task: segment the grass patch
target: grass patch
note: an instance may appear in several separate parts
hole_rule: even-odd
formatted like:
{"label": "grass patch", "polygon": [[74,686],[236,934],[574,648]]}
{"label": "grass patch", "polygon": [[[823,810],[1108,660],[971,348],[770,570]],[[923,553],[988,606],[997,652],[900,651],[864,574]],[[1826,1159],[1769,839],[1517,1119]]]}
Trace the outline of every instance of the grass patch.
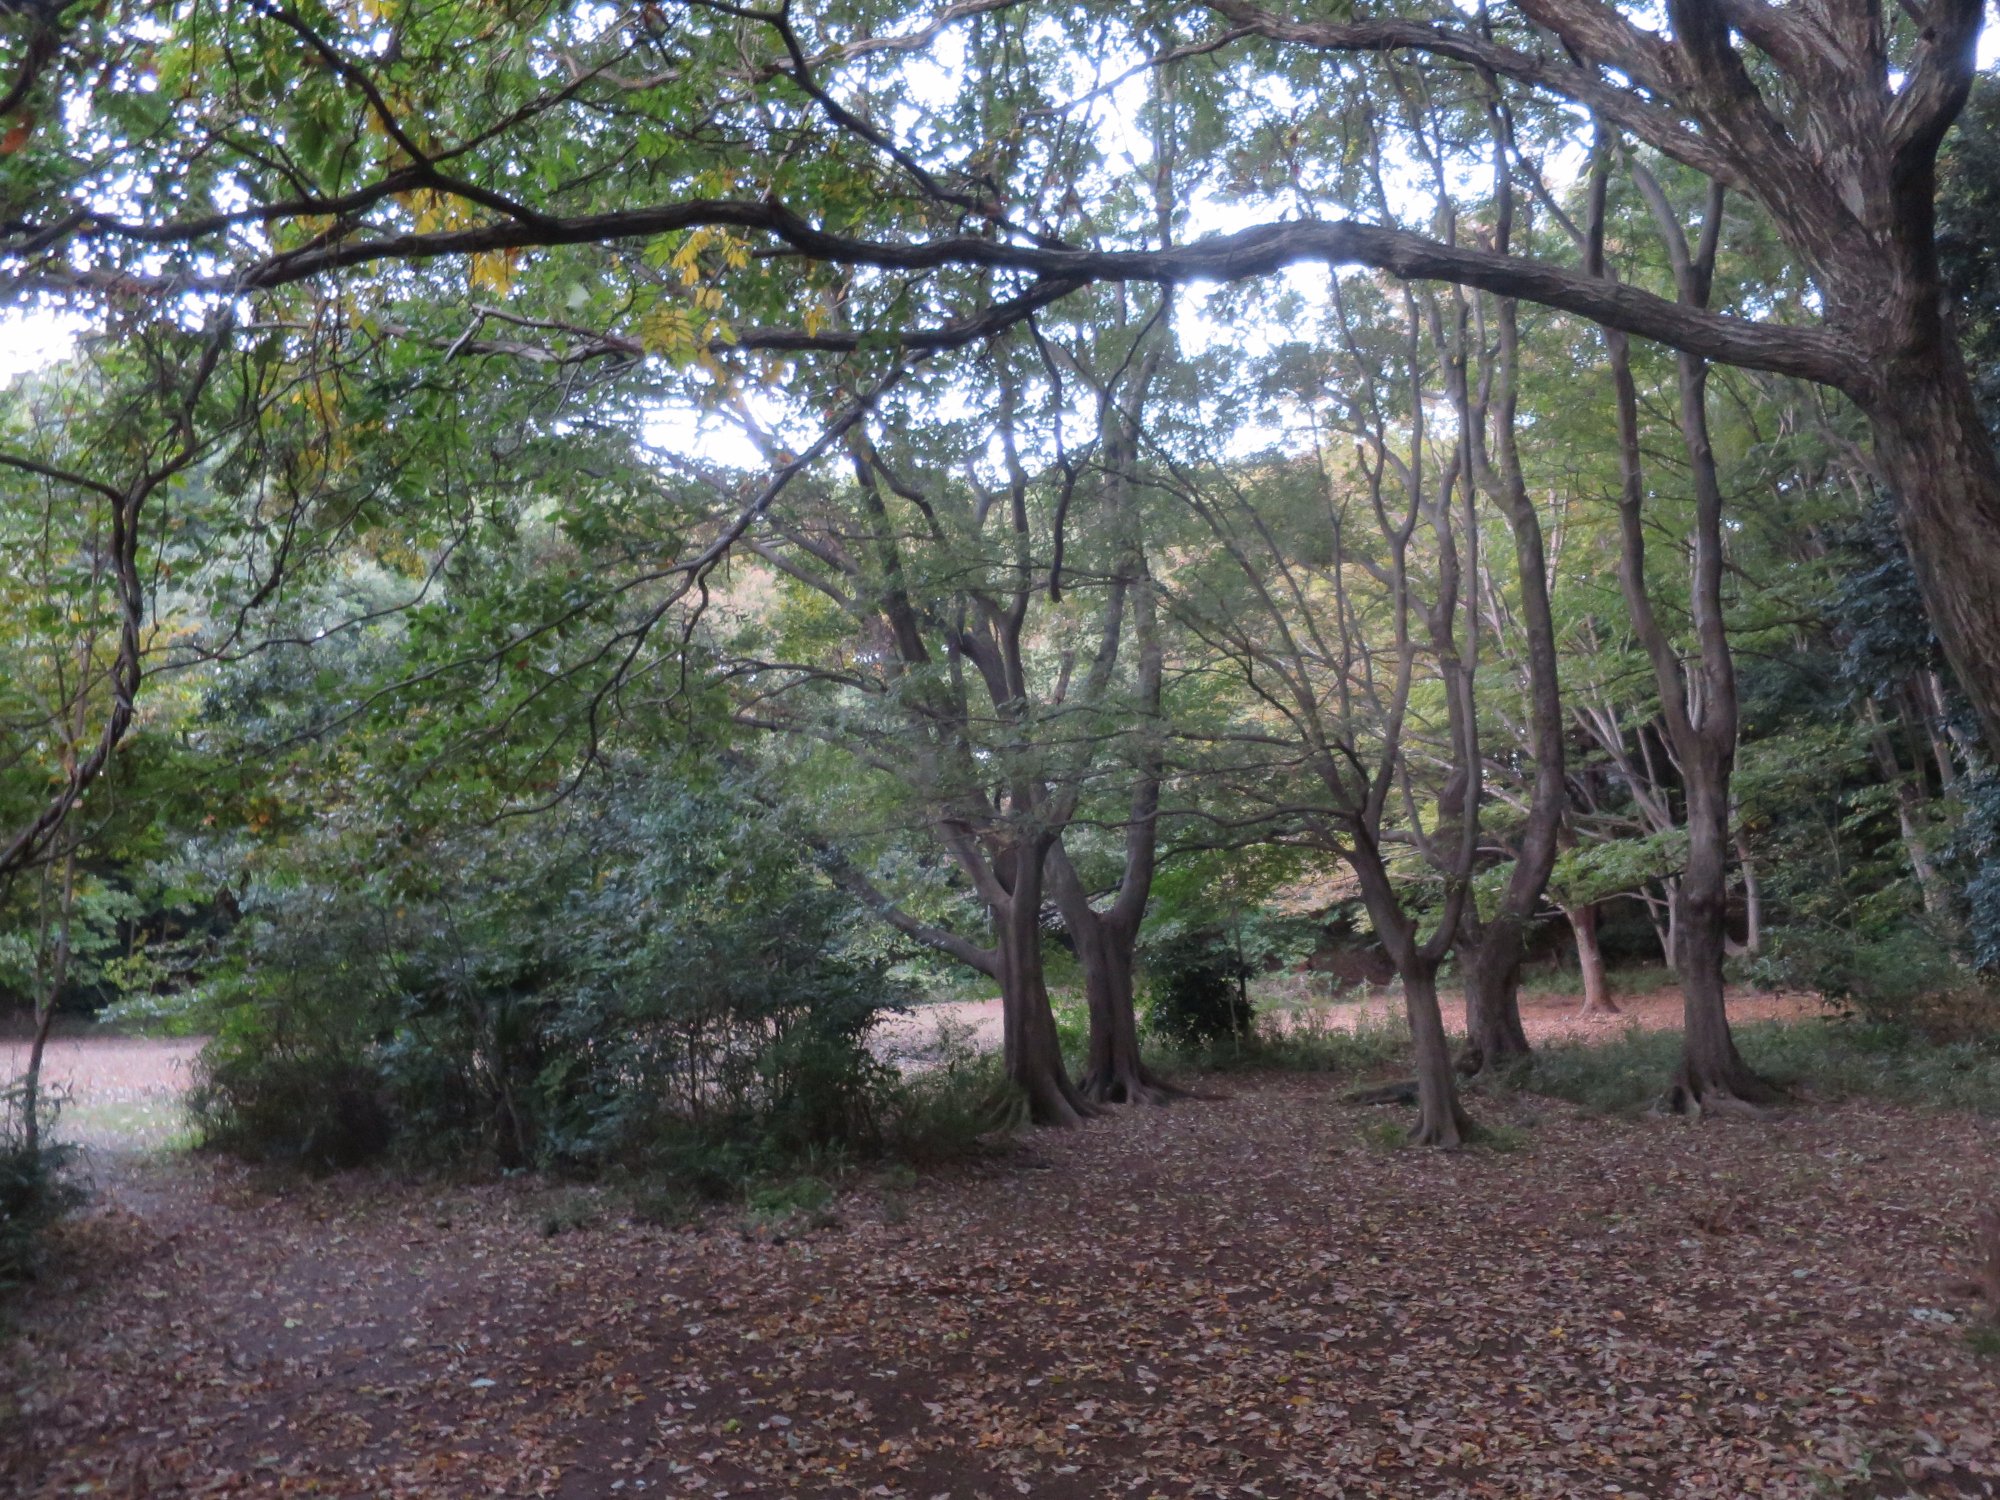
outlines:
{"label": "grass patch", "polygon": [[[1936,1043],[1907,1028],[1841,1019],[1753,1023],[1735,1028],[1736,1042],[1748,1065],[1765,1077],[1811,1100],[1872,1099],[2000,1116],[2000,1039]],[[1538,1049],[1528,1060],[1495,1074],[1488,1086],[1561,1097],[1600,1114],[1631,1114],[1650,1108],[1662,1095],[1679,1061],[1680,1033],[1630,1030],[1609,1042],[1556,1042]]]}
{"label": "grass patch", "polygon": [[1261,1015],[1249,1037],[1222,1039],[1200,1048],[1173,1050],[1162,1059],[1174,1072],[1284,1071],[1364,1076],[1409,1067],[1410,1034],[1401,1016],[1348,1029],[1321,1011],[1302,1011],[1284,1015]]}
{"label": "grass patch", "polygon": [[1365,1146],[1372,1151],[1387,1153],[1402,1149],[1409,1143],[1409,1130],[1400,1123],[1390,1120],[1382,1120],[1363,1126],[1358,1133]]}

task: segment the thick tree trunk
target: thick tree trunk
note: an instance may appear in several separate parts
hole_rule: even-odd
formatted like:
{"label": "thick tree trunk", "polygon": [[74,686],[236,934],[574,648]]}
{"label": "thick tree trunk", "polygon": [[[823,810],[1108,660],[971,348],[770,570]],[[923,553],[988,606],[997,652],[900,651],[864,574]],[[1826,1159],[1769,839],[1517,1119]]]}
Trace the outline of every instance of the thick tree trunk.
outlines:
{"label": "thick tree trunk", "polygon": [[1586,1015],[1613,1015],[1621,1013],[1611,995],[1598,937],[1598,907],[1593,903],[1583,903],[1565,910],[1574,936],[1584,995],[1581,1012]]}
{"label": "thick tree trunk", "polygon": [[1457,1066],[1467,1077],[1512,1058],[1526,1057],[1531,1051],[1520,1014],[1518,996],[1523,944],[1522,923],[1505,913],[1480,927],[1476,940],[1460,942],[1459,949],[1466,1007],[1467,1045]]}
{"label": "thick tree trunk", "polygon": [[1179,1092],[1162,1082],[1145,1066],[1138,1037],[1134,991],[1134,957],[1131,944],[1118,941],[1119,935],[1107,930],[1100,919],[1088,938],[1080,935],[1077,926],[1070,926],[1084,974],[1090,1024],[1088,1059],[1077,1089],[1086,1100],[1096,1103],[1166,1103]]}
{"label": "thick tree trunk", "polygon": [[1962,358],[1951,337],[1919,340],[1903,357],[1884,363],[1862,403],[1872,423],[1877,461],[1896,498],[1898,521],[1932,624],[1962,689],[1979,713],[1989,756],[2000,754],[2000,586],[2000,463],[1980,416]]}
{"label": "thick tree trunk", "polygon": [[1402,975],[1416,1066],[1419,1119],[1409,1138],[1412,1145],[1456,1148],[1471,1138],[1472,1124],[1459,1102],[1451,1056],[1437,996],[1434,965],[1419,963]]}
{"label": "thick tree trunk", "polygon": [[1775,1102],[1782,1096],[1747,1067],[1735,1046],[1726,1011],[1724,968],[1727,938],[1729,841],[1728,794],[1715,782],[1726,781],[1726,767],[1696,764],[1704,756],[1683,762],[1688,778],[1687,822],[1690,850],[1679,888],[1679,974],[1684,996],[1683,1057],[1666,1099],[1667,1108],[1676,1112],[1729,1109]]}
{"label": "thick tree trunk", "polygon": [[1027,840],[1004,858],[1010,874],[1009,899],[994,910],[1003,1018],[1003,1064],[1007,1079],[1021,1091],[1034,1124],[1072,1126],[1095,1110],[1073,1087],[1066,1072],[1045,981],[1040,914],[1046,841]]}

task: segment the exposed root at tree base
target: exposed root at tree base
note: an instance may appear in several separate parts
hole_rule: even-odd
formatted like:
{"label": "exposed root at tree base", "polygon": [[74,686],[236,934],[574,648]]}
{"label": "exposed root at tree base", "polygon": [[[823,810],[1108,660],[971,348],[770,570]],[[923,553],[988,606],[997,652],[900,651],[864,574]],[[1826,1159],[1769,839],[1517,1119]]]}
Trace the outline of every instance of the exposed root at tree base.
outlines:
{"label": "exposed root at tree base", "polygon": [[1774,1107],[1788,1102],[1790,1096],[1781,1089],[1745,1070],[1740,1077],[1724,1082],[1707,1082],[1693,1077],[1684,1069],[1675,1079],[1653,1112],[1662,1115],[1679,1115],[1696,1121],[1707,1115],[1763,1121],[1773,1118]]}
{"label": "exposed root at tree base", "polygon": [[1091,1075],[1078,1082],[1077,1091],[1085,1101],[1101,1107],[1125,1104],[1146,1104],[1162,1106],[1188,1096],[1186,1091],[1164,1081],[1142,1068],[1135,1071],[1122,1070],[1108,1074]]}
{"label": "exposed root at tree base", "polygon": [[1458,1150],[1476,1135],[1476,1128],[1470,1118],[1454,1106],[1449,1118],[1440,1121],[1422,1122],[1410,1132],[1406,1144],[1410,1146],[1446,1150]]}
{"label": "exposed root at tree base", "polygon": [[1420,1089],[1416,1080],[1411,1079],[1389,1084],[1348,1091],[1340,1096],[1340,1103],[1359,1106],[1374,1106],[1394,1104],[1413,1105],[1418,1103]]}

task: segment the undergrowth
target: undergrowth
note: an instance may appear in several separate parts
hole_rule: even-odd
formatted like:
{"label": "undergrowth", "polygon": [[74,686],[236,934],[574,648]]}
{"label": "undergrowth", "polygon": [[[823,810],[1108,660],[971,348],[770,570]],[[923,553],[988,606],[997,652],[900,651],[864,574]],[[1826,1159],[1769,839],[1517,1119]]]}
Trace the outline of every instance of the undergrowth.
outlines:
{"label": "undergrowth", "polygon": [[1355,1029],[1342,1026],[1320,1010],[1261,1015],[1248,1035],[1218,1038],[1203,1045],[1169,1048],[1161,1057],[1168,1069],[1177,1073],[1268,1071],[1367,1075],[1406,1066],[1410,1043],[1408,1025],[1401,1017],[1365,1022]]}
{"label": "undergrowth", "polygon": [[[2000,1037],[1942,1042],[1930,1040],[1915,1030],[1891,1024],[1832,1019],[1745,1024],[1734,1029],[1738,1048],[1752,1069],[1804,1099],[1826,1101],[1863,1097],[2000,1116]],[[1656,1105],[1680,1058],[1680,1033],[1631,1030],[1609,1042],[1551,1042],[1514,1067],[1494,1073],[1487,1086],[1557,1096],[1599,1113],[1637,1113]]]}

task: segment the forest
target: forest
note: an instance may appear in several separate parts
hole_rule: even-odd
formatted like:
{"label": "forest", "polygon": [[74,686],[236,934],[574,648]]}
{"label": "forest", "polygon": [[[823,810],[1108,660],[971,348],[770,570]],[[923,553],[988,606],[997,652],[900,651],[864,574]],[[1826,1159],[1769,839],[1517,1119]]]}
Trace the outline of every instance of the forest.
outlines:
{"label": "forest", "polygon": [[2000,29],[1973,0],[393,0],[14,0],[0,24],[0,1484],[37,1494],[1923,1496],[2000,1494]]}

